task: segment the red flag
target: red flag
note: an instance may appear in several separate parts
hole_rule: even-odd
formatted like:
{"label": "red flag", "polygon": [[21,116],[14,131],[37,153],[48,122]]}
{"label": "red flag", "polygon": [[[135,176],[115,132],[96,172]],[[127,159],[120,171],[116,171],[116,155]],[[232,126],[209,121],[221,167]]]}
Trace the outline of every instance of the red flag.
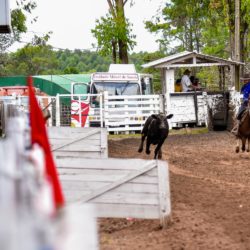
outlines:
{"label": "red flag", "polygon": [[55,207],[61,207],[64,203],[64,198],[61,187],[58,177],[56,168],[51,151],[46,129],[45,124],[45,120],[34,93],[33,84],[33,80],[30,75],[27,80],[29,91],[30,114],[31,137],[32,145],[35,143],[39,144],[43,148],[45,156],[45,160],[46,168],[47,175],[52,185],[53,189]]}

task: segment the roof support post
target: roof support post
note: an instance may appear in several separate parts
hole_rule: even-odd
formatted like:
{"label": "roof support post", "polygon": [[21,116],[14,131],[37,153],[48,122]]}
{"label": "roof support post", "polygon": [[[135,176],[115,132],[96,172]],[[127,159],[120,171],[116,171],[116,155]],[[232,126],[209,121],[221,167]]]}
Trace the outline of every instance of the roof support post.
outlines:
{"label": "roof support post", "polygon": [[194,54],[193,59],[193,63],[195,66],[197,62],[196,57]]}
{"label": "roof support post", "polygon": [[[235,59],[236,61],[240,61],[241,57],[240,59],[240,0],[235,0]],[[240,89],[240,84],[239,80],[240,76],[240,66],[236,65],[235,64],[234,76],[235,84],[235,88],[238,92]]]}
{"label": "roof support post", "polygon": [[234,80],[233,78],[235,85],[235,89],[238,91],[240,91],[240,80],[239,82],[240,76],[240,67],[239,65],[235,65],[234,68]]}
{"label": "roof support post", "polygon": [[[173,93],[174,91],[174,83],[175,79],[174,78],[174,73],[175,71],[176,70],[167,68],[168,69],[163,69],[161,70],[163,79],[164,79],[163,83],[164,87],[164,93],[163,93],[165,96],[165,102],[166,104],[165,113],[169,114],[171,111],[171,106],[170,93]],[[169,124],[170,130],[172,127],[172,125],[170,121]]]}

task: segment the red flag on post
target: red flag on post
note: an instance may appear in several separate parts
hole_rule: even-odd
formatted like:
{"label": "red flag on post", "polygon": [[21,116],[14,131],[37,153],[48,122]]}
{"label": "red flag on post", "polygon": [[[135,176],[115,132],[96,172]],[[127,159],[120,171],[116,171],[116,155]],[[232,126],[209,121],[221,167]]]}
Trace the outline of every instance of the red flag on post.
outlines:
{"label": "red flag on post", "polygon": [[29,92],[30,115],[31,137],[32,144],[37,143],[44,151],[45,156],[46,172],[53,189],[55,207],[58,208],[64,205],[64,198],[61,187],[56,168],[51,151],[49,142],[45,125],[45,120],[36,98],[33,87],[33,80],[31,76],[27,77],[27,81]]}

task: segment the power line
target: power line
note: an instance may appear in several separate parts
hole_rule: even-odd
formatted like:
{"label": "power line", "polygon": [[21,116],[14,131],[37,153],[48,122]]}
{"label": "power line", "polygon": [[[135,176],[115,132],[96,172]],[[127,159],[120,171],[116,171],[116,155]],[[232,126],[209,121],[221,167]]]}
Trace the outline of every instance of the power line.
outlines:
{"label": "power line", "polygon": [[[79,50],[84,52],[86,51],[90,51],[98,49],[96,48],[98,47],[85,48],[87,49],[77,48],[73,49],[65,48],[56,47],[50,44],[46,44],[49,46],[53,49],[56,50],[60,50],[64,51],[68,50],[72,52],[76,51],[74,50]],[[26,41],[22,40],[18,40],[20,41],[17,41],[17,43],[21,43],[23,44],[30,45],[33,43]]]}

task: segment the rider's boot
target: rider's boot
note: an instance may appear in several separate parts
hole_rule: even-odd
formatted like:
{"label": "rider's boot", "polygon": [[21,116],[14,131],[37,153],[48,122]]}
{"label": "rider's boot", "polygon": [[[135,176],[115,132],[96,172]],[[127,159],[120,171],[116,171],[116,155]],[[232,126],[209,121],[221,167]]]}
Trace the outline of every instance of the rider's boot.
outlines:
{"label": "rider's boot", "polygon": [[231,133],[235,135],[236,137],[238,135],[239,131],[240,120],[237,119],[235,125],[231,131]]}

